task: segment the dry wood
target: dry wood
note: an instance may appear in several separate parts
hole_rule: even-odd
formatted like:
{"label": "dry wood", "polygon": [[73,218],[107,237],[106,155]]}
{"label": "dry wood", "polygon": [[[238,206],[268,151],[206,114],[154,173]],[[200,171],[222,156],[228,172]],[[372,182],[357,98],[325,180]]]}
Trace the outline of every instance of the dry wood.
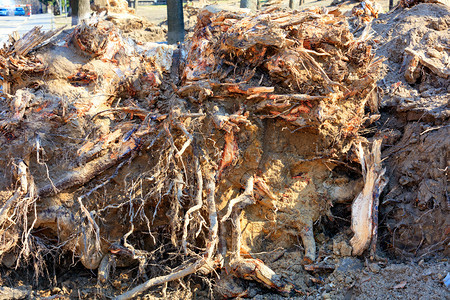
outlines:
{"label": "dry wood", "polygon": [[378,139],[373,142],[371,151],[365,151],[360,143],[358,147],[357,152],[361,164],[364,181],[364,187],[362,191],[353,202],[352,207],[352,229],[354,235],[350,242],[353,248],[352,255],[361,255],[367,248],[372,239],[376,239],[376,235],[378,224],[378,203],[380,195],[388,180],[384,177],[385,170],[381,164],[381,145],[382,139]]}
{"label": "dry wood", "polygon": [[44,45],[46,43],[53,37],[62,31],[65,27],[65,26],[52,30],[45,32],[41,31],[42,26],[36,26],[22,37],[7,47],[6,50],[7,53],[14,53],[19,56],[24,56],[28,54],[32,50],[36,47],[40,45]]}

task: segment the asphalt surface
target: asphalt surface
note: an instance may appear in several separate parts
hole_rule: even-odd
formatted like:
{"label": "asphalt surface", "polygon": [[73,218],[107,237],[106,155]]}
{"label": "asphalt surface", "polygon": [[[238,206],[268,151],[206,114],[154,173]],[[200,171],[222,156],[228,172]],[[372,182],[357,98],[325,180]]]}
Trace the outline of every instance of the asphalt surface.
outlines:
{"label": "asphalt surface", "polygon": [[14,31],[18,31],[21,37],[23,35],[36,26],[42,26],[42,30],[47,31],[53,29],[54,23],[52,14],[37,14],[30,17],[20,16],[0,16],[0,48],[7,40],[9,35]]}

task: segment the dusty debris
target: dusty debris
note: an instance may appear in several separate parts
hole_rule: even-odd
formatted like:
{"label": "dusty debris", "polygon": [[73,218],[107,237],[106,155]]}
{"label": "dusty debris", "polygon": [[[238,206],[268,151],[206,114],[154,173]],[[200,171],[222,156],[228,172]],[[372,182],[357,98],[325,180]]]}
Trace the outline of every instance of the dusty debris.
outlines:
{"label": "dusty debris", "polygon": [[21,299],[25,299],[31,297],[32,292],[31,287],[27,287],[11,288],[3,286],[4,287],[0,287],[0,299],[3,300]]}

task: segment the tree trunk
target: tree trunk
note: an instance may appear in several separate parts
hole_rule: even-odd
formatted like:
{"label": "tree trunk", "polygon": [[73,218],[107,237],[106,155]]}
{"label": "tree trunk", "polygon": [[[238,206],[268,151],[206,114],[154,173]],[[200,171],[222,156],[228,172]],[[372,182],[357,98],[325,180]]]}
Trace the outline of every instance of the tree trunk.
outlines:
{"label": "tree trunk", "polygon": [[289,7],[292,9],[297,9],[298,7],[298,3],[300,3],[296,1],[298,0],[289,0]]}
{"label": "tree trunk", "polygon": [[240,0],[240,7],[243,8],[248,8],[252,11],[256,11],[257,7],[257,0]]}
{"label": "tree trunk", "polygon": [[88,0],[70,0],[70,4],[72,9],[72,25],[78,25],[81,20],[86,19],[88,18],[91,11],[90,8],[90,1]]}
{"label": "tree trunk", "polygon": [[167,0],[167,6],[168,28],[168,44],[173,44],[179,42],[184,42],[184,26],[183,5],[182,0]]}

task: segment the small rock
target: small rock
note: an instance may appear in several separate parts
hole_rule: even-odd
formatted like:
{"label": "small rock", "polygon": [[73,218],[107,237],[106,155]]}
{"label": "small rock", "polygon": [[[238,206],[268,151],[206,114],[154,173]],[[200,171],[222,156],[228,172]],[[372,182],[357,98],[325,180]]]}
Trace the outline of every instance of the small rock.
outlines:
{"label": "small rock", "polygon": [[444,285],[448,288],[450,287],[450,273],[447,273],[447,274],[443,281]]}
{"label": "small rock", "polygon": [[338,256],[351,256],[352,252],[352,248],[348,243],[346,240],[342,240],[342,239],[338,237],[333,240],[333,253]]}
{"label": "small rock", "polygon": [[371,272],[375,273],[379,273],[381,269],[381,267],[376,263],[370,263],[368,267]]}
{"label": "small rock", "polygon": [[31,287],[27,287],[23,286],[18,288],[0,287],[0,300],[21,299],[29,299],[29,298],[31,291]]}
{"label": "small rock", "polygon": [[346,257],[342,259],[341,260],[336,270],[338,272],[342,272],[344,273],[359,270],[363,269],[363,264],[359,259],[352,257]]}
{"label": "small rock", "polygon": [[1,259],[1,263],[6,267],[11,269],[12,268],[13,268],[16,262],[16,256],[12,253],[5,253]]}
{"label": "small rock", "polygon": [[433,29],[437,31],[441,31],[449,29],[448,28],[448,26],[444,19],[441,18],[437,20],[433,20],[430,24]]}
{"label": "small rock", "polygon": [[325,293],[322,294],[322,299],[325,300],[331,300],[331,295],[330,294],[325,292]]}
{"label": "small rock", "polygon": [[433,58],[437,58],[439,59],[441,58],[443,54],[435,49],[431,48],[427,50],[427,55]]}
{"label": "small rock", "polygon": [[406,175],[400,177],[402,178],[399,179],[399,183],[402,185],[406,185],[410,183],[411,181],[412,183],[412,179],[408,176],[404,176]]}

